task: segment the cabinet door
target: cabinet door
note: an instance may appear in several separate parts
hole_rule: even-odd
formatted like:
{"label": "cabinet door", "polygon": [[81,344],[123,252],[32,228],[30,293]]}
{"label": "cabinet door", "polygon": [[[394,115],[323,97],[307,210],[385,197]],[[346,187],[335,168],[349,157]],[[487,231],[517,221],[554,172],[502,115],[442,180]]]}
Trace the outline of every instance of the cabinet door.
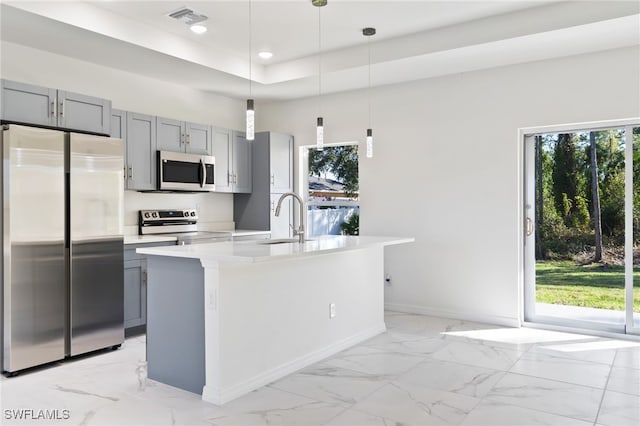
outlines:
{"label": "cabinet door", "polygon": [[112,109],[111,116],[111,137],[123,139],[125,148],[124,151],[124,186],[126,190],[127,184],[127,167],[128,161],[126,151],[127,142],[126,139],[126,113],[127,112],[115,109]]}
{"label": "cabinet door", "polygon": [[146,301],[147,279],[147,271],[146,260],[133,260],[124,262],[124,327],[128,328],[146,324]]}
{"label": "cabinet door", "polygon": [[128,161],[127,168],[127,189],[138,190],[151,190],[156,189],[156,117],[147,115],[129,112],[127,115],[127,157]]}
{"label": "cabinet door", "polygon": [[230,164],[231,166],[232,144],[232,131],[228,129],[214,127],[213,132],[213,141],[212,152],[215,159],[215,184],[216,192],[232,192],[231,181],[232,183]]}
{"label": "cabinet door", "polygon": [[63,128],[93,132],[108,135],[110,134],[111,112],[111,101],[104,99],[63,91],[59,90],[57,94],[58,100],[58,126]]}
{"label": "cabinet door", "polygon": [[282,194],[274,194],[276,193],[270,195],[270,216],[271,238],[275,239],[282,238],[289,238],[293,235],[292,230],[290,225],[293,225],[293,214],[292,216],[293,201],[292,197],[287,197],[283,202],[281,206],[280,215],[275,217],[275,210],[279,199]]}
{"label": "cabinet door", "polygon": [[211,126],[207,126],[206,124],[186,123],[187,147],[187,152],[194,154],[211,155],[212,150],[211,147]]}
{"label": "cabinet door", "polygon": [[57,113],[56,90],[44,87],[35,86],[7,80],[2,80],[2,120],[46,126],[56,126],[57,122]]}
{"label": "cabinet door", "polygon": [[247,141],[245,137],[245,133],[234,131],[233,134],[233,150],[232,154],[233,162],[232,172],[233,176],[233,193],[250,193],[252,190],[252,155],[251,142]]}
{"label": "cabinet door", "polygon": [[270,135],[270,182],[271,192],[285,193],[293,190],[293,136],[284,134],[272,133]]}
{"label": "cabinet door", "polygon": [[185,122],[161,117],[157,117],[157,150],[177,152],[185,152]]}

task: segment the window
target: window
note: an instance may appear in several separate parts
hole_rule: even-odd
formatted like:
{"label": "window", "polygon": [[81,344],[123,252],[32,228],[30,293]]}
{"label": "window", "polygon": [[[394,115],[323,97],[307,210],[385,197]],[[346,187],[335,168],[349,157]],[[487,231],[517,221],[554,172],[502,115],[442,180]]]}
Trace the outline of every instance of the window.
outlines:
{"label": "window", "polygon": [[359,189],[358,174],[358,145],[350,143],[326,146],[321,152],[312,147],[306,147],[307,153],[302,157],[307,159],[306,190],[308,211],[307,212],[307,232],[309,237],[321,235],[359,235],[359,216],[358,193]]}

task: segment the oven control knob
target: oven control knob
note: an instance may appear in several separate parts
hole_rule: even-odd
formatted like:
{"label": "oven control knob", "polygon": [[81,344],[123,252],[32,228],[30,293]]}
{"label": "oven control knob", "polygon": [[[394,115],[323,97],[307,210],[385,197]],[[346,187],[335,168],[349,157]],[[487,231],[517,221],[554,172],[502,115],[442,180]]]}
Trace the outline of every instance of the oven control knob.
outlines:
{"label": "oven control knob", "polygon": [[195,217],[196,216],[196,212],[194,211],[192,211],[191,214],[192,217]]}
{"label": "oven control knob", "polygon": [[150,216],[149,212],[145,212],[144,215],[144,217],[148,219]]}
{"label": "oven control knob", "polygon": [[158,216],[157,212],[153,212],[152,215],[153,218],[157,218]]}

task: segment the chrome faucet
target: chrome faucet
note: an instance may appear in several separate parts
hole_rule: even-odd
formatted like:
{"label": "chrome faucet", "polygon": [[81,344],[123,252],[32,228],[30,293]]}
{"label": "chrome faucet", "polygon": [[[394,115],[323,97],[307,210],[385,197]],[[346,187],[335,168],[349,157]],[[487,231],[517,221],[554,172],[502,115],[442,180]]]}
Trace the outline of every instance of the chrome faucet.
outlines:
{"label": "chrome faucet", "polygon": [[305,239],[305,228],[304,226],[306,210],[304,201],[300,196],[293,192],[287,192],[282,195],[279,199],[275,211],[275,216],[279,216],[282,202],[287,196],[291,196],[298,200],[300,208],[299,225],[297,230],[291,226],[293,230],[294,236],[298,236],[300,243],[304,243]]}

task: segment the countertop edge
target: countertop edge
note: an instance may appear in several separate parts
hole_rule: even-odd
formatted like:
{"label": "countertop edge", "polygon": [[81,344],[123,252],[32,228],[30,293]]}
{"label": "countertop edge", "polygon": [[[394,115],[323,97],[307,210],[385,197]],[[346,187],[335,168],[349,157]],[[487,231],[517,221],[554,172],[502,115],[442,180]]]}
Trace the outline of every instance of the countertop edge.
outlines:
{"label": "countertop edge", "polygon": [[[257,245],[255,253],[247,254],[232,251],[235,243],[245,247],[251,247],[245,242],[238,243],[230,242],[184,246],[147,247],[135,249],[137,253],[153,256],[159,256],[180,258],[199,259],[203,264],[220,263],[261,263],[278,260],[315,256],[345,251],[350,251],[368,248],[376,246],[385,246],[396,245],[414,242],[415,238],[373,237],[349,237],[350,244],[341,247],[313,248],[303,251],[290,252],[277,248],[278,245]],[[329,240],[333,238],[324,238],[315,241]]]}

